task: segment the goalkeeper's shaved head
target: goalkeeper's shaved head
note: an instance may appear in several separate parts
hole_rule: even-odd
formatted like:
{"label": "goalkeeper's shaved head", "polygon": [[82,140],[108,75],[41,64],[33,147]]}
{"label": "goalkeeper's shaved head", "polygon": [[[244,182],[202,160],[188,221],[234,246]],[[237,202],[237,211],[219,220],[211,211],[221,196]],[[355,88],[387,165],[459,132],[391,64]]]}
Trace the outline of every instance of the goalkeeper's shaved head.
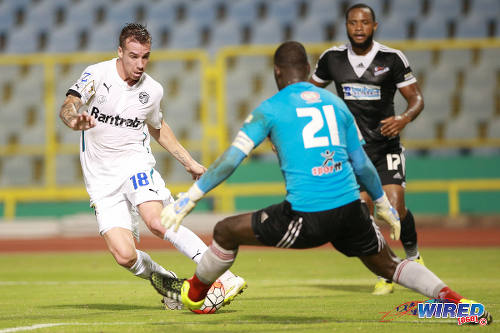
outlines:
{"label": "goalkeeper's shaved head", "polygon": [[280,90],[289,85],[290,84],[303,81],[307,81],[309,74],[310,68],[305,48],[301,43],[294,41],[288,41],[281,44],[275,52],[274,57],[274,70],[276,82]]}

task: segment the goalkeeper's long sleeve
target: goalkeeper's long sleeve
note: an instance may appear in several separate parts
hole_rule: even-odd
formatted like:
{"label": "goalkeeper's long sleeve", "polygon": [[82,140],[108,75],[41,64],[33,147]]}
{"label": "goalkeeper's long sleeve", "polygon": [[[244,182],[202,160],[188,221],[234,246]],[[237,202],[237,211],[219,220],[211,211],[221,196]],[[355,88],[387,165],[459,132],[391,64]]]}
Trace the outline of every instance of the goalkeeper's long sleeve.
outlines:
{"label": "goalkeeper's long sleeve", "polygon": [[384,195],[384,194],[381,182],[377,172],[373,164],[366,154],[363,148],[361,147],[357,149],[349,153],[349,154],[355,174],[356,174],[360,182],[364,185],[372,199],[374,200],[378,199]]}
{"label": "goalkeeper's long sleeve", "polygon": [[209,168],[197,182],[195,183],[202,192],[206,193],[215,187],[229,177],[244,159],[247,155],[239,149],[233,146],[230,146]]}

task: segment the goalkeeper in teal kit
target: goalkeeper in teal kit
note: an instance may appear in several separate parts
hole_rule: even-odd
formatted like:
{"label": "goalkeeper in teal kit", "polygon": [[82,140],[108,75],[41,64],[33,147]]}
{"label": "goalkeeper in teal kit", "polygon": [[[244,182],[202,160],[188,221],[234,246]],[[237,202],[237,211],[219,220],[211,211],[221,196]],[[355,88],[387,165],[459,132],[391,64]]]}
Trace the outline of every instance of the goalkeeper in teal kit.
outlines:
{"label": "goalkeeper in teal kit", "polygon": [[428,297],[452,300],[458,302],[469,302],[452,290],[427,268],[413,261],[402,260],[394,255],[373,221],[365,204],[361,202],[356,177],[364,184],[375,203],[378,217],[388,223],[391,229],[391,238],[399,240],[400,222],[397,213],[390,204],[382,189],[381,182],[373,165],[362,148],[362,140],[353,117],[342,100],[328,91],[307,82],[310,68],[305,50],[301,44],[296,42],[285,42],[276,51],[274,57],[274,72],[279,92],[256,108],[247,119],[230,147],[210,166],[208,170],[187,192],[181,194],[176,202],[164,208],[161,219],[164,226],[177,228],[184,217],[206,193],[228,178],[247,155],[268,136],[277,154],[286,185],[287,195],[283,202],[257,211],[227,218],[215,225],[212,243],[201,259],[192,278],[184,280],[158,274],[152,275],[151,284],[164,296],[179,299],[191,310],[199,309],[212,283],[233,264],[240,245],[254,245],[301,249],[316,247],[329,242],[339,251],[348,256],[356,256],[373,272],[414,290]]}

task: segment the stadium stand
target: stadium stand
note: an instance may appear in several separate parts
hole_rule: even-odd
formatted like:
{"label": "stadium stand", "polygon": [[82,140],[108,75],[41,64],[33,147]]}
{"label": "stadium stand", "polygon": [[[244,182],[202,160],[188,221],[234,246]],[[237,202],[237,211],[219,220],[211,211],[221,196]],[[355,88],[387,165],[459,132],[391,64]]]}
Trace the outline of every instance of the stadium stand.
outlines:
{"label": "stadium stand", "polygon": [[413,21],[421,17],[423,11],[422,8],[423,1],[407,0],[398,0],[396,1],[391,1],[390,4],[389,17],[397,17],[402,21],[406,21],[408,22]]}
{"label": "stadium stand", "polygon": [[299,17],[300,13],[300,8],[299,4],[301,0],[275,0],[273,1],[267,2],[267,17],[271,17],[279,21],[281,25],[290,24],[295,24]]}
{"label": "stadium stand", "polygon": [[82,180],[81,168],[80,164],[79,157],[75,155],[58,155],[56,158],[56,171],[57,176],[56,181],[58,185],[78,185]]}
{"label": "stadium stand", "polygon": [[98,19],[102,19],[104,8],[99,2],[92,0],[88,1],[80,1],[69,6],[66,13],[64,22],[74,25],[80,29],[88,31],[94,26],[94,23],[97,23]]}
{"label": "stadium stand", "polygon": [[457,18],[462,14],[464,10],[463,1],[451,0],[433,0],[428,2],[429,7],[428,10],[428,15],[432,17],[439,17],[443,20],[453,20]]}
{"label": "stadium stand", "polygon": [[416,26],[416,30],[415,39],[445,39],[451,37],[452,26],[454,22],[452,19],[446,19],[442,17],[437,13],[436,14],[425,17],[418,21]]}
{"label": "stadium stand", "polygon": [[118,36],[122,27],[121,25],[112,21],[107,21],[107,22],[92,28],[92,32],[89,36],[88,44],[85,50],[89,52],[94,52],[115,51],[118,46]]}
{"label": "stadium stand", "polygon": [[480,15],[487,20],[498,20],[500,16],[500,2],[495,0],[470,0],[469,5],[469,13],[476,15]]}
{"label": "stadium stand", "polygon": [[187,49],[199,47],[201,46],[201,35],[202,27],[194,20],[187,20],[183,22],[175,25],[173,29],[168,47],[175,49]]}
{"label": "stadium stand", "polygon": [[456,28],[455,38],[484,38],[489,37],[489,27],[491,23],[487,20],[480,14],[474,13],[470,14],[464,18],[457,21]]}
{"label": "stadium stand", "polygon": [[218,50],[222,47],[228,45],[239,45],[242,41],[243,28],[241,24],[237,21],[229,18],[212,28],[211,35],[211,39],[207,46],[210,54],[215,55]]}
{"label": "stadium stand", "polygon": [[318,43],[327,42],[334,39],[333,33],[336,29],[335,28],[335,23],[322,22],[318,22],[314,17],[310,16],[307,19],[301,20],[294,24],[292,28],[293,29],[292,36],[292,40],[300,40],[305,41],[306,39],[308,43]]}
{"label": "stadium stand", "polygon": [[0,186],[4,187],[19,186],[27,186],[32,185],[37,183],[34,178],[35,172],[34,166],[36,157],[32,156],[21,155],[17,155],[11,157],[7,159],[3,159],[2,172],[0,176]]}
{"label": "stadium stand", "polygon": [[382,21],[379,25],[377,29],[377,36],[382,40],[403,40],[409,38],[409,21],[405,20],[401,20],[397,15],[391,15],[390,17]]}
{"label": "stadium stand", "polygon": [[46,51],[52,53],[60,53],[75,52],[81,49],[83,43],[82,41],[85,30],[76,26],[72,24],[67,23],[57,29],[54,29],[52,33],[48,35],[48,39]]}
{"label": "stadium stand", "polygon": [[447,123],[444,129],[444,139],[459,140],[475,139],[478,138],[479,131],[478,130],[478,119],[473,115],[469,115],[468,113],[464,113],[456,118],[447,119]]}
{"label": "stadium stand", "polygon": [[238,21],[239,22],[244,25],[250,25],[255,22],[258,18],[258,14],[259,7],[258,9],[259,2],[252,0],[241,0],[239,1],[231,1],[227,3],[229,8],[227,11],[227,16]]}
{"label": "stadium stand", "polygon": [[280,21],[273,18],[268,18],[262,22],[261,21],[254,25],[251,40],[251,44],[275,44],[281,42],[284,38],[283,27],[280,22]]}
{"label": "stadium stand", "polygon": [[429,70],[434,64],[434,53],[429,50],[406,50],[404,52],[408,59],[411,67],[414,72],[418,75],[422,72]]}
{"label": "stadium stand", "polygon": [[315,0],[307,3],[307,18],[315,19],[321,24],[329,23],[337,20],[341,19],[343,15],[343,12],[338,2],[326,0]]}
{"label": "stadium stand", "polygon": [[[386,1],[384,0],[366,0],[361,3],[364,3],[368,5],[373,9],[376,14],[377,20],[382,20],[386,13],[387,12],[386,7]],[[346,8],[355,4],[357,4],[361,2],[357,0],[348,0],[344,7]],[[342,10],[343,14],[344,10]]]}
{"label": "stadium stand", "polygon": [[[208,53],[214,69],[222,47],[250,44],[276,44],[286,39],[294,39],[306,43],[334,44],[345,41],[344,12],[347,7],[360,1],[305,0],[116,0],[108,3],[100,0],[2,0],[0,4],[0,56],[78,52],[115,51],[118,43],[117,34],[126,22],[137,21],[147,24],[153,36],[154,51],[178,49],[183,50],[199,48]],[[380,26],[375,38],[382,42],[443,40],[445,46],[411,47],[404,50],[423,90],[426,105],[423,113],[402,135],[407,140],[432,142],[429,147],[437,155],[447,150],[433,149],[446,140],[468,139],[472,141],[500,139],[500,49],[483,44],[479,47],[461,43],[460,48],[447,46],[465,39],[495,38],[497,46],[500,35],[500,0],[364,0],[375,9]],[[47,111],[45,103],[44,66],[2,63],[0,81],[0,150],[5,152],[1,156],[0,186],[20,186],[43,183],[44,160],[35,153],[11,156],[7,153],[10,146],[37,145],[46,143],[45,124]],[[153,54],[149,73],[162,84],[165,90],[162,108],[173,129],[183,141],[200,143],[208,131],[200,122],[201,81],[212,75],[222,75],[212,70],[205,76],[199,62],[179,60],[156,60]],[[267,55],[227,57],[226,85],[224,94],[227,137],[231,138],[253,107],[276,91],[270,59]],[[57,185],[80,185],[81,177],[75,148],[80,134],[69,130],[55,117],[56,143],[63,145],[57,149],[56,165]],[[54,68],[55,106],[61,105],[67,88],[80,76],[87,63],[55,63]],[[162,153],[159,157],[159,164],[167,178],[177,182],[185,179],[184,170]],[[210,99],[207,107],[212,122],[216,102],[213,81],[209,81]],[[478,154],[499,154],[498,147],[473,146]],[[407,104],[398,93],[395,102],[396,110],[402,111]],[[312,54],[311,64],[315,63],[319,54]],[[27,63],[36,63],[33,56]]]}
{"label": "stadium stand", "polygon": [[203,1],[195,1],[188,5],[186,10],[187,12],[186,16],[187,20],[193,20],[197,22],[202,26],[211,26],[215,24],[222,12],[226,13],[225,12],[226,1],[220,0],[207,0]]}

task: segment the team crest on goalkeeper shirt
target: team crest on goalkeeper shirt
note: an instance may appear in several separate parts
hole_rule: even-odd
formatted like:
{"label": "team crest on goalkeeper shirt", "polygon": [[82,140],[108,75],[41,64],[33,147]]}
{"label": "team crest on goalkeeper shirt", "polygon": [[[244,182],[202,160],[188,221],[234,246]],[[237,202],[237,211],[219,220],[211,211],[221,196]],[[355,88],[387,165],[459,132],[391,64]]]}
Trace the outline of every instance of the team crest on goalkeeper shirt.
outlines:
{"label": "team crest on goalkeeper shirt", "polygon": [[310,104],[311,103],[319,103],[321,102],[320,95],[318,92],[314,91],[305,91],[300,94],[300,96],[301,98],[306,101],[306,103]]}

